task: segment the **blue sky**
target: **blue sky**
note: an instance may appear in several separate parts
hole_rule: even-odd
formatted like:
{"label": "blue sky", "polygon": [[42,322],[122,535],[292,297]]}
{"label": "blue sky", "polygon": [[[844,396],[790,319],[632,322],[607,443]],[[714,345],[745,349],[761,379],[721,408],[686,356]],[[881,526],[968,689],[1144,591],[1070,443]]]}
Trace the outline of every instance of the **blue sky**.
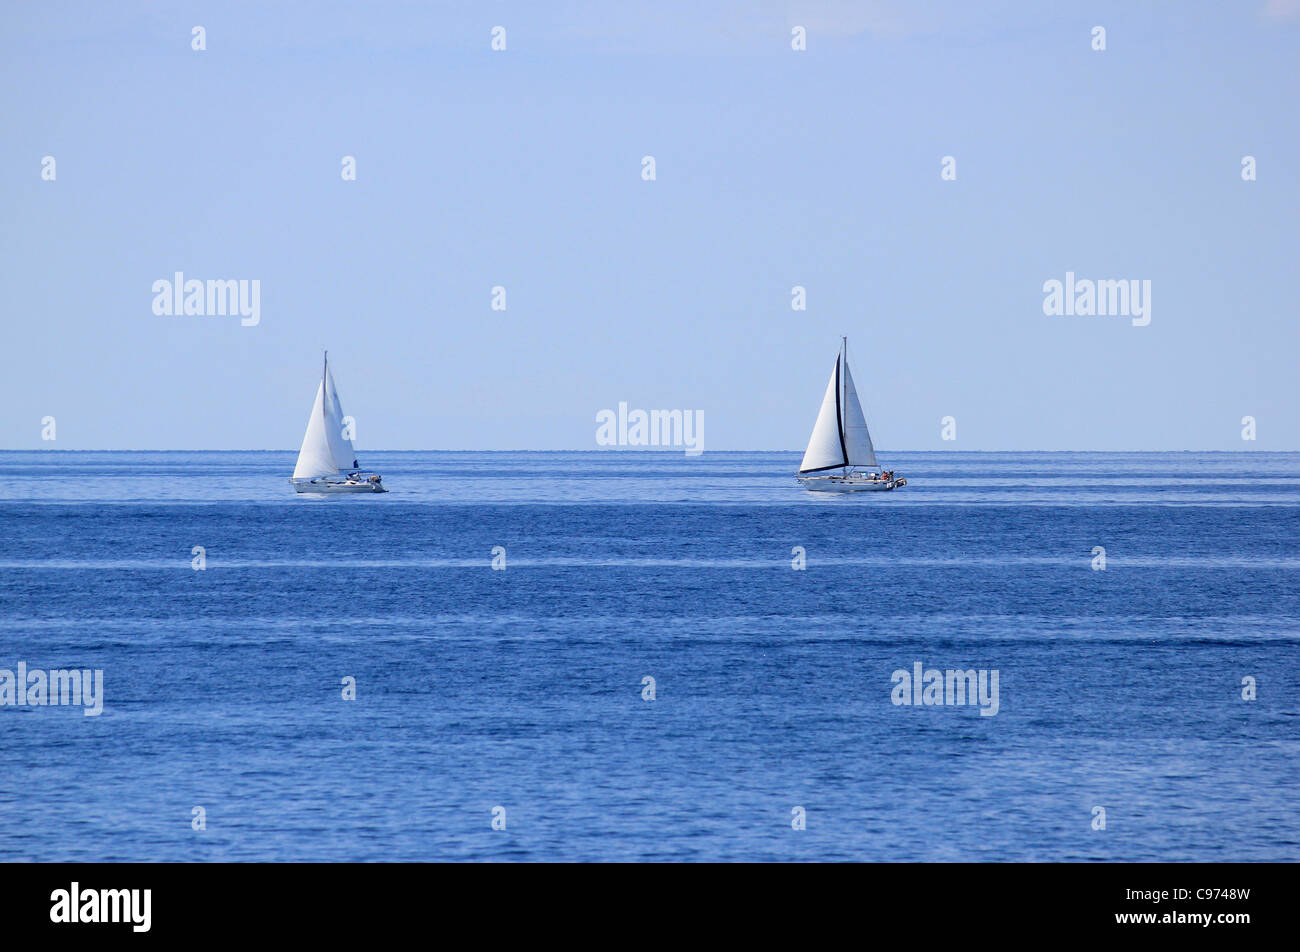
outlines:
{"label": "blue sky", "polygon": [[[5,3],[0,9],[0,264],[5,332],[0,446],[12,448],[297,448],[326,346],[363,457],[366,449],[595,449],[596,412],[618,406],[702,411],[707,449],[803,449],[842,333],[880,449],[1300,449],[1296,251],[1300,212],[1300,1],[1240,3],[622,3],[492,4]],[[179,270],[189,278],[260,280],[262,319],[154,315],[152,283]],[[1151,321],[1043,314],[1044,281],[1078,278],[1151,280]],[[790,50],[793,26],[807,27],[807,51]],[[1240,440],[1244,415],[1256,417],[1258,441]],[[940,440],[942,417],[957,418],[957,441]],[[807,311],[791,310],[793,286],[807,287]],[[342,156],[356,156],[357,181],[341,179]],[[40,440],[44,416],[57,418],[57,441]],[[491,51],[491,29],[505,26],[507,50]],[[1244,155],[1256,157],[1257,181],[1241,180]],[[655,156],[657,180],[642,181],[642,156]],[[206,28],[206,51],[191,50],[192,26]],[[944,155],[956,158],[956,181],[939,178]],[[506,287],[507,310],[490,309],[495,285]],[[1106,51],[1090,48],[1095,25],[1106,27]],[[40,178],[45,155],[56,159],[55,181]]]}

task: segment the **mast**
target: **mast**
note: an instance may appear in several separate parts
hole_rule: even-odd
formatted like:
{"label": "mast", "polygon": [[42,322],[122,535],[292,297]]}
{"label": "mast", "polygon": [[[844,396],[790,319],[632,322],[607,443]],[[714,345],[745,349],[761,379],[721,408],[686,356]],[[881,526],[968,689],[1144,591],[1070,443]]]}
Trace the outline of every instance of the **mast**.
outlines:
{"label": "mast", "polygon": [[330,395],[328,383],[328,352],[326,348],[323,352],[322,379],[321,385],[322,399],[322,412],[324,417],[328,422],[329,416],[329,409]]}
{"label": "mast", "polygon": [[845,439],[844,418],[844,413],[847,406],[847,386],[845,370],[847,369],[847,336],[842,336],[841,370],[839,375],[842,398],[837,401],[839,412],[838,422],[840,433],[841,447],[845,457],[844,476],[848,474],[849,470],[847,448],[847,443]]}

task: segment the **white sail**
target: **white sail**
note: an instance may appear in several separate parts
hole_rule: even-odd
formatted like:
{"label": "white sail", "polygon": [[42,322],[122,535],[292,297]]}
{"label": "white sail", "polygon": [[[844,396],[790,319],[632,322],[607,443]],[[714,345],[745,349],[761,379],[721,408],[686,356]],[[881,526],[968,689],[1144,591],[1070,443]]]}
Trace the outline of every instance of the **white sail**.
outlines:
{"label": "white sail", "polygon": [[343,413],[331,373],[326,362],[293,475],[294,479],[336,475],[354,469],[355,451],[350,439],[344,433]]}
{"label": "white sail", "polygon": [[841,436],[839,414],[839,376],[840,360],[838,354],[825,395],[800,467],[800,472],[810,472],[847,465]]}
{"label": "white sail", "polygon": [[356,452],[351,440],[348,436],[341,404],[332,374],[326,364],[324,384],[326,397],[326,433],[329,438],[332,458],[337,468],[343,471],[356,469]]}
{"label": "white sail", "polygon": [[843,362],[844,383],[843,388],[843,430],[844,448],[849,467],[879,468],[863,410],[859,400],[850,370],[846,358]]}

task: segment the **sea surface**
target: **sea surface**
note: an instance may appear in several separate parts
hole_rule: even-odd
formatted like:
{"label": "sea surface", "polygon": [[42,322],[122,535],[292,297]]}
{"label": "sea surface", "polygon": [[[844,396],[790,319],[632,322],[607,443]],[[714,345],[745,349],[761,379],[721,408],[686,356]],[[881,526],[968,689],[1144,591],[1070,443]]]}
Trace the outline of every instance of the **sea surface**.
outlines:
{"label": "sea surface", "polygon": [[[0,669],[102,669],[104,704],[96,718],[73,706],[0,706],[0,860],[1294,860],[1300,857],[1300,453],[897,453],[883,460],[910,481],[897,492],[823,497],[796,487],[797,453],[647,453],[627,450],[583,453],[363,452],[362,463],[383,473],[388,495],[306,497],[290,491],[294,453],[0,452]],[[998,672],[998,706],[894,704],[894,671],[924,668]]]}

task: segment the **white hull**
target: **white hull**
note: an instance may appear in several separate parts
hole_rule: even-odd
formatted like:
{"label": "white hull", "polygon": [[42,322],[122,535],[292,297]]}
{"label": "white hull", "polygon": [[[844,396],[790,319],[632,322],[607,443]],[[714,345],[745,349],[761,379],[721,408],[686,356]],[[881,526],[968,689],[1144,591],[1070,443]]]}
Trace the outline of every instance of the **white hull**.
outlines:
{"label": "white hull", "polygon": [[797,477],[805,490],[816,492],[829,492],[840,493],[870,491],[889,491],[906,484],[906,480],[901,478],[888,480],[867,478],[860,476],[834,476]]}
{"label": "white hull", "polygon": [[296,492],[302,494],[371,493],[382,493],[387,491],[379,480],[370,478],[372,474],[359,474],[360,479],[331,477],[322,477],[314,480],[302,479],[289,479]]}

